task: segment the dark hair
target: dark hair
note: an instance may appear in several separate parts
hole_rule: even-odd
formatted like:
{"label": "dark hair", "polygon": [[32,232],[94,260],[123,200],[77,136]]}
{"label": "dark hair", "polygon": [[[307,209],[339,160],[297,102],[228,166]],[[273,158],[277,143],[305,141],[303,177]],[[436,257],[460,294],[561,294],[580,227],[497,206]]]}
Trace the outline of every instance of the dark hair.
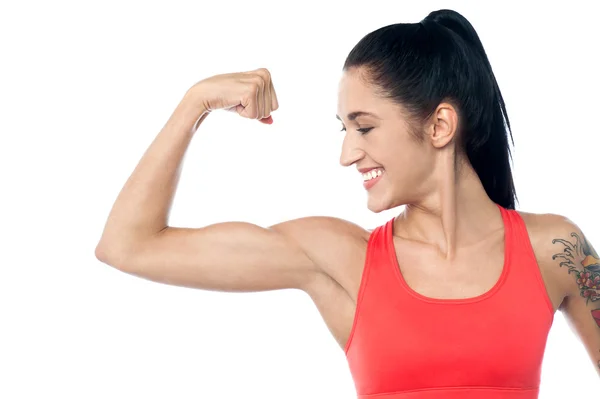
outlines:
{"label": "dark hair", "polygon": [[508,131],[514,146],[510,124],[502,96],[483,46],[473,26],[458,12],[444,9],[432,12],[419,23],[399,23],[380,28],[363,37],[350,52],[344,64],[344,71],[356,67],[364,67],[366,73],[362,76],[383,96],[403,106],[409,113],[410,119],[421,123],[431,116],[441,101],[448,101],[456,107],[459,117],[458,147],[465,152],[491,200],[507,209],[515,209],[516,194],[510,164],[512,158],[508,141]]}

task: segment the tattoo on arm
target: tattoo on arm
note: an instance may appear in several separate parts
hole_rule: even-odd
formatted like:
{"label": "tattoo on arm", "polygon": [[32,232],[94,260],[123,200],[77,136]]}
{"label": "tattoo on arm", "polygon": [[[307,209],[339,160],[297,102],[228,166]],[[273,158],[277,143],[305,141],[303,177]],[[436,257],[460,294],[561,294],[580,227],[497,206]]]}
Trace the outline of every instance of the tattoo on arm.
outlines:
{"label": "tattoo on arm", "polygon": [[[568,274],[573,274],[577,282],[581,297],[586,298],[586,305],[590,302],[600,301],[600,257],[593,247],[587,240],[583,234],[580,236],[573,231],[570,235],[575,238],[574,242],[563,239],[554,239],[552,244],[559,243],[565,247],[562,252],[553,255],[552,260],[560,259],[560,267],[568,267]],[[600,327],[600,307],[590,311],[598,327]],[[600,359],[597,364],[600,370]]]}
{"label": "tattoo on arm", "polygon": [[[552,244],[559,243],[564,245],[563,251],[554,255],[551,259],[560,259],[560,266],[568,267],[568,273],[573,274],[579,287],[580,295],[586,299],[586,305],[590,302],[600,301],[600,257],[589,242],[588,242],[583,234],[581,238],[577,233],[573,232],[570,235],[575,238],[574,243],[565,239],[554,239]],[[600,308],[592,311],[596,321],[600,328]]]}

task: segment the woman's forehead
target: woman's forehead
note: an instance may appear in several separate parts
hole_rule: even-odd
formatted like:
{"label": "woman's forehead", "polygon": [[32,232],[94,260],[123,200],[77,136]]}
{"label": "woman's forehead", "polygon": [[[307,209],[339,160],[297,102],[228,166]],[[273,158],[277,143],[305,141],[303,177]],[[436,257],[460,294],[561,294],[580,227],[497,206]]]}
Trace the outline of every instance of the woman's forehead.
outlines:
{"label": "woman's forehead", "polygon": [[364,95],[354,92],[339,93],[336,118],[345,121],[351,122],[357,120],[364,119],[375,120],[392,119],[398,115],[398,111],[397,106],[387,99],[365,94]]}
{"label": "woman's forehead", "polygon": [[342,75],[339,82],[338,89],[338,93],[340,96],[345,95],[374,95],[373,90],[370,86],[360,74],[361,73],[354,71],[345,71]]}

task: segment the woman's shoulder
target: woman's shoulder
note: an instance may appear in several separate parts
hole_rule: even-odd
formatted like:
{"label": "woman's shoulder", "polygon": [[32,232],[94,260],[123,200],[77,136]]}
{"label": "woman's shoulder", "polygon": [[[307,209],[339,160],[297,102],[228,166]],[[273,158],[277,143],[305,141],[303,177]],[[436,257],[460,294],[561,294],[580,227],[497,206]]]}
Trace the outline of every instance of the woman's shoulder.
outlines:
{"label": "woman's shoulder", "polygon": [[542,214],[518,211],[525,223],[536,258],[540,267],[548,271],[557,278],[561,286],[568,290],[572,288],[573,282],[569,272],[564,266],[570,265],[569,269],[576,269],[582,271],[587,263],[591,262],[590,259],[597,259],[598,257],[594,249],[579,226],[567,216],[559,214],[549,213]]}
{"label": "woman's shoulder", "polygon": [[[325,284],[325,290],[332,286],[328,283],[331,279],[345,289],[353,284],[356,276],[360,277],[360,268],[364,262],[370,234],[370,230],[346,219],[329,216],[310,216],[292,220],[279,224],[277,228],[288,232],[287,236],[293,237],[296,242],[315,263],[319,265],[323,275],[327,277]],[[318,279],[310,291],[317,293],[322,292],[322,280]]]}
{"label": "woman's shoulder", "polygon": [[530,240],[537,250],[549,253],[555,252],[557,240],[573,240],[576,235],[583,235],[579,226],[565,215],[550,213],[537,213],[517,211],[525,223],[529,236]]}
{"label": "woman's shoulder", "polygon": [[329,216],[308,216],[285,222],[287,224],[293,224],[296,228],[304,230],[313,237],[332,239],[343,239],[347,238],[368,241],[368,237],[371,231],[349,220],[337,217]]}
{"label": "woman's shoulder", "polygon": [[341,218],[329,216],[309,216],[287,221],[277,225],[277,229],[287,231],[289,237],[293,237],[297,244],[304,248],[310,258],[323,265],[332,272],[337,271],[340,260],[344,263],[358,253],[362,252],[369,239],[370,231],[354,222]]}
{"label": "woman's shoulder", "polygon": [[539,213],[525,212],[519,210],[518,213],[525,223],[530,234],[535,234],[536,236],[547,237],[567,232],[571,232],[575,230],[579,230],[579,227],[570,219],[564,215],[553,213]]}

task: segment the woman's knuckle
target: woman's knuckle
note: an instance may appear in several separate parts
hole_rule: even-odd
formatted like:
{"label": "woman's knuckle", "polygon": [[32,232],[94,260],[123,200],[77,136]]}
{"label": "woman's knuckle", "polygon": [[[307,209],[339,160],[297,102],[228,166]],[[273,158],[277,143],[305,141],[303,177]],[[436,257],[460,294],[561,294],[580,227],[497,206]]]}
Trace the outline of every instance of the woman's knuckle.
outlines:
{"label": "woman's knuckle", "polygon": [[249,82],[248,83],[248,90],[253,94],[254,94],[260,89],[260,85],[259,82],[253,79]]}
{"label": "woman's knuckle", "polygon": [[260,75],[255,75],[255,81],[257,84],[259,88],[263,88],[265,86],[265,82],[264,77],[259,74]]}

